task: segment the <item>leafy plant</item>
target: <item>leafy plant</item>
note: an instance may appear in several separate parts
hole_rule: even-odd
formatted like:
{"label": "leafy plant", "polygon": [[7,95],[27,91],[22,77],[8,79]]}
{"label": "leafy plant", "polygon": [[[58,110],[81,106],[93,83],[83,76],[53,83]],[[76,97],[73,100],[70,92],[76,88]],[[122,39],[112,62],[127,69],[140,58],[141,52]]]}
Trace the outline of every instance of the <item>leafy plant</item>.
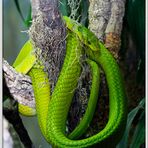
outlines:
{"label": "leafy plant", "polygon": [[14,0],[16,7],[20,15],[20,16],[24,23],[26,27],[30,27],[32,19],[31,14],[31,5],[30,3],[28,15],[26,19],[24,17],[22,12],[20,8],[19,1],[18,0]]}
{"label": "leafy plant", "polygon": [[[123,135],[122,139],[119,144],[118,144],[116,148],[127,148],[129,146],[131,148],[139,148],[141,144],[143,144],[145,140],[145,99],[142,99],[138,105],[138,106],[133,109],[128,115],[127,124],[124,135]],[[131,129],[133,131],[134,131],[132,138],[130,139],[128,139],[132,136],[130,136],[129,137]],[[133,126],[136,121],[137,123],[133,129]]]}
{"label": "leafy plant", "polygon": [[134,43],[135,44],[137,48],[137,52],[139,55],[139,61],[137,67],[137,82],[144,84],[145,80],[145,0],[128,0],[127,3],[127,10],[125,15],[126,17],[129,28],[129,30],[132,36]]}

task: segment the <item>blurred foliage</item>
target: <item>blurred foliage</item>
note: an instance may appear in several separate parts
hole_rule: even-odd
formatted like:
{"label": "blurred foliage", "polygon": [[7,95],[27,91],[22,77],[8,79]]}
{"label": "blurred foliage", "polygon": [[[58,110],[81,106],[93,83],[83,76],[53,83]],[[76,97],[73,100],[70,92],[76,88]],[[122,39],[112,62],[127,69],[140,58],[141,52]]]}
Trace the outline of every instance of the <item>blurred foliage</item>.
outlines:
{"label": "blurred foliage", "polygon": [[65,16],[69,16],[70,14],[70,12],[69,7],[67,1],[69,0],[61,0],[59,4],[59,8],[62,15]]}
{"label": "blurred foliage", "polygon": [[29,6],[29,10],[27,18],[25,19],[22,12],[19,4],[19,0],[14,0],[16,7],[20,15],[22,20],[26,26],[26,27],[30,27],[32,19],[31,12],[31,3]]}
{"label": "blurred foliage", "polygon": [[[24,25],[22,20],[16,8],[15,4],[13,0],[3,0],[3,56],[11,65],[18,54],[22,46],[26,41],[28,39],[28,35],[27,32],[28,28]],[[24,0],[26,1],[21,1],[20,7],[23,13],[24,17],[26,17],[28,13],[29,9],[28,4],[29,4],[29,0]]]}
{"label": "blurred foliage", "polygon": [[[145,98],[141,100],[137,107],[134,108],[128,115],[127,124],[124,135],[123,135],[122,139],[119,144],[118,144],[116,148],[127,148],[129,146],[131,148],[140,148],[141,145],[144,144],[145,140]],[[130,134],[131,130],[133,134],[132,135]]]}
{"label": "blurred foliage", "polygon": [[[134,66],[136,67],[136,79],[134,80],[134,76],[132,82],[136,81],[137,85],[142,87],[140,88],[144,88],[145,82],[145,0],[128,0],[126,4],[126,8],[124,20],[124,24],[122,32],[122,44],[121,48],[122,52],[122,56],[126,57],[127,52],[128,52],[126,48],[129,48],[130,41],[128,41],[129,40],[132,40],[134,44],[133,50],[135,55],[134,58],[137,58]],[[129,112],[128,116],[126,129],[123,137],[119,144],[118,143],[117,148],[128,148],[126,147],[133,148],[139,148],[143,145],[145,144],[145,98],[141,99],[139,98],[136,100],[141,100],[139,104]],[[140,92],[139,91],[135,89],[134,91],[136,96],[136,94]],[[127,41],[127,35],[132,37],[130,38],[128,37]],[[129,59],[130,63],[132,61],[130,57]],[[132,86],[134,84],[130,83],[132,84],[128,83]],[[131,100],[131,104],[133,100]]]}
{"label": "blurred foliage", "polygon": [[129,28],[129,30],[131,34],[135,45],[136,45],[138,54],[139,54],[139,59],[137,67],[137,82],[143,84],[145,83],[145,0],[129,0],[127,3],[127,10],[125,15],[126,17]]}

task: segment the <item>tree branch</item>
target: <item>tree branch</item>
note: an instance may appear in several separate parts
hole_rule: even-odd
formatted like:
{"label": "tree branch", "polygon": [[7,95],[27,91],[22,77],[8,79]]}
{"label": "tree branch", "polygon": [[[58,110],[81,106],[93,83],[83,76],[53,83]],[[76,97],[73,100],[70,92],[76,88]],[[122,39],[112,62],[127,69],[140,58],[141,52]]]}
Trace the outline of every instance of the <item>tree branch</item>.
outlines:
{"label": "tree branch", "polygon": [[116,59],[118,57],[118,53],[120,46],[120,42],[121,42],[120,38],[122,27],[123,19],[125,8],[125,0],[110,0],[112,1],[106,0],[90,0],[89,15],[89,27],[92,32],[94,32],[98,38],[104,42],[106,47],[109,49],[110,49]]}
{"label": "tree branch", "polygon": [[35,108],[35,102],[34,95],[33,91],[32,84],[30,77],[17,72],[16,71],[13,67],[10,66],[6,60],[3,60],[3,69],[4,77],[6,84],[9,89],[10,94],[8,94],[8,96],[12,96],[15,100],[21,104],[26,105],[30,107]]}
{"label": "tree branch", "polygon": [[[33,13],[33,18],[32,25],[29,31],[29,35],[33,42],[34,42],[35,48],[39,48],[41,52],[36,54],[38,58],[42,61],[45,66],[45,69],[48,73],[50,81],[51,89],[53,91],[55,85],[64,60],[66,46],[65,48],[66,29],[58,9],[58,1],[56,0],[32,0]],[[37,2],[37,6],[36,8],[33,4]]]}

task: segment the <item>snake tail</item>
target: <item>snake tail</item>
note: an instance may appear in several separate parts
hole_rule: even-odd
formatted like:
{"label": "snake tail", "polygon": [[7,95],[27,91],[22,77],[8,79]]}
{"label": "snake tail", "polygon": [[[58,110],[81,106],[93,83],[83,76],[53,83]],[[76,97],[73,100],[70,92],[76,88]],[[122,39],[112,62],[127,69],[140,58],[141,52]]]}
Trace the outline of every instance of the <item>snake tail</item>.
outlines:
{"label": "snake tail", "polygon": [[[28,40],[24,45],[20,51],[20,52],[17,57],[13,64],[13,66],[17,72],[19,72],[23,74],[27,74],[29,71],[33,66],[36,60],[36,58],[34,54],[34,50],[31,40]],[[25,116],[32,116],[36,115],[36,109],[30,107],[19,103],[18,106],[19,113],[20,113]]]}
{"label": "snake tail", "polygon": [[37,116],[39,124],[41,131],[44,136],[45,138],[47,133],[46,132],[47,118],[48,108],[50,100],[50,87],[48,77],[46,72],[41,68],[40,69],[38,68],[33,67],[29,72],[28,74],[31,78],[32,80],[34,93],[35,97],[36,107]]}

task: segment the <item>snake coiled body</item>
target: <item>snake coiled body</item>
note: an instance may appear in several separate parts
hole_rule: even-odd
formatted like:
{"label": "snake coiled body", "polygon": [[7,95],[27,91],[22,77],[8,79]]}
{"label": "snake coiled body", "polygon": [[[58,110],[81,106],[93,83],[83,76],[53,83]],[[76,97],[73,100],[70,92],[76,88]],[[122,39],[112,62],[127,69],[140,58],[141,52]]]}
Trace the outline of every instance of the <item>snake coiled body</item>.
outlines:
{"label": "snake coiled body", "polygon": [[[69,28],[66,49],[66,55],[62,69],[56,85],[51,97],[50,94],[50,89],[48,80],[45,73],[41,67],[39,68],[34,65],[28,74],[31,76],[33,85],[36,102],[36,109],[40,127],[43,134],[47,141],[58,147],[68,148],[77,147],[88,147],[97,145],[99,147],[113,147],[117,144],[121,137],[125,128],[127,112],[127,105],[125,92],[122,77],[118,66],[115,60],[109,51],[100,43],[95,35],[87,29],[66,17],[64,17],[68,30]],[[83,120],[69,137],[65,133],[67,116],[74,92],[77,86],[81,71],[81,66],[80,61],[81,55],[85,52],[88,58],[87,63],[91,66],[93,78],[95,78],[92,85],[92,89],[96,91],[91,91],[90,98],[97,99],[99,88],[96,82],[99,81],[98,76],[99,78],[98,65],[102,68],[105,74],[108,86],[109,92],[109,119],[107,124],[104,129],[95,135],[92,136],[85,139],[77,140],[72,139],[76,139],[83,133],[90,122],[92,117],[90,116],[91,110],[89,113],[85,113]],[[83,43],[87,48],[84,52],[81,45]],[[88,123],[84,122],[88,119]],[[93,116],[94,109],[92,113]]]}

